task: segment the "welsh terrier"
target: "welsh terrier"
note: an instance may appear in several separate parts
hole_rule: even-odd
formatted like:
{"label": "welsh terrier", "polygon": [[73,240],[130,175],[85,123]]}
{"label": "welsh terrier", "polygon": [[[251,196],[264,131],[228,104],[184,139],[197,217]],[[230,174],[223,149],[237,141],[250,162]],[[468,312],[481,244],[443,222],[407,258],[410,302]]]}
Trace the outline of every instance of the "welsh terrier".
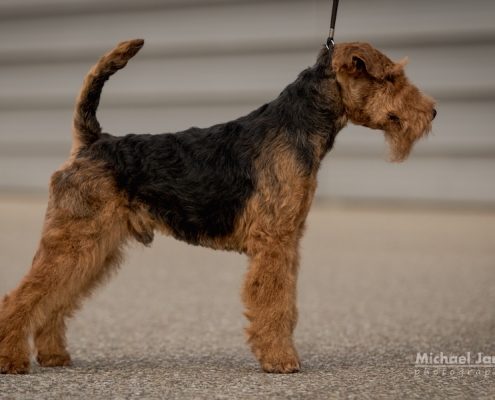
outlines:
{"label": "welsh terrier", "polygon": [[29,272],[17,288],[4,296],[0,309],[0,372],[12,374],[28,373],[30,365],[29,337],[33,338],[35,356],[42,367],[69,366],[71,359],[66,347],[66,321],[97,286],[105,282],[118,267],[125,244],[132,238],[146,245],[152,244],[155,230],[192,244],[244,253],[249,257],[249,268],[245,276],[242,298],[246,308],[248,344],[265,372],[293,373],[300,369],[300,362],[293,341],[293,332],[297,322],[296,287],[299,265],[299,242],[304,232],[306,219],[317,184],[317,173],[323,159],[332,147],[337,134],[348,122],[383,131],[390,146],[391,161],[402,161],[407,158],[415,142],[429,132],[436,113],[433,99],[421,93],[404,75],[405,60],[395,63],[366,43],[343,43],[335,45],[333,59],[323,47],[314,66],[305,70],[271,102],[236,120],[203,129],[193,128],[174,134],[112,136],[101,131],[96,112],[104,83],[139,51],[145,41],[138,39],[120,43],[117,48],[102,57],[87,75],[77,101],[73,126],[73,146],[68,162],[51,176],[50,197],[40,243]]}

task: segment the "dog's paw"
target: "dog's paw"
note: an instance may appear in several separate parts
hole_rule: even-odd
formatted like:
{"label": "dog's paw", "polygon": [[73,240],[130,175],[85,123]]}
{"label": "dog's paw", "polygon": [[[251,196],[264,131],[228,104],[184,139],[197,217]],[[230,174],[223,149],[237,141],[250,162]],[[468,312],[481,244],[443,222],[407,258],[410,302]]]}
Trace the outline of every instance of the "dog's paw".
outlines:
{"label": "dog's paw", "polygon": [[12,359],[8,357],[4,356],[0,356],[0,374],[25,374],[29,372],[30,367],[30,363],[28,358],[24,358]]}
{"label": "dog's paw", "polygon": [[59,354],[42,354],[38,353],[36,357],[39,364],[43,367],[56,367],[67,366],[71,365],[71,358],[69,353]]}
{"label": "dog's paw", "polygon": [[262,362],[261,365],[264,371],[270,373],[294,373],[300,371],[301,365],[299,359],[295,356],[280,360],[267,360]]}
{"label": "dog's paw", "polygon": [[271,346],[263,348],[255,348],[254,353],[259,362],[260,365],[265,372],[272,373],[294,373],[300,371],[301,365],[297,352],[293,346],[279,346]]}

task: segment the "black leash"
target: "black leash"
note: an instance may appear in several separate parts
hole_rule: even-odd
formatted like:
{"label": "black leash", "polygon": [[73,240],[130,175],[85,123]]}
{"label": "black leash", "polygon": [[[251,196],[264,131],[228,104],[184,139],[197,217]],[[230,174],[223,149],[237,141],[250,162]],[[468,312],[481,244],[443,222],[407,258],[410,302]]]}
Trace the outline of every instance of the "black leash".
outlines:
{"label": "black leash", "polygon": [[333,49],[335,44],[333,39],[334,37],[336,19],[339,0],[333,0],[333,3],[331,19],[329,35],[327,39],[326,48],[327,46],[330,62],[330,66],[331,68]]}

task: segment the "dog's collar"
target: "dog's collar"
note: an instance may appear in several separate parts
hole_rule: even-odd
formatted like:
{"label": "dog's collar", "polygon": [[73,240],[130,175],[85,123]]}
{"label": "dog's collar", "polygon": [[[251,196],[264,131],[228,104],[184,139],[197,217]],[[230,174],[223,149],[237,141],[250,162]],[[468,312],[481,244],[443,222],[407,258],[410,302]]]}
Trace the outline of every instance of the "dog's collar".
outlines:
{"label": "dog's collar", "polygon": [[332,68],[332,58],[334,46],[335,44],[333,39],[334,37],[337,12],[339,0],[333,0],[333,4],[332,11],[329,35],[327,39],[326,46],[328,50],[329,59],[330,63],[330,68]]}

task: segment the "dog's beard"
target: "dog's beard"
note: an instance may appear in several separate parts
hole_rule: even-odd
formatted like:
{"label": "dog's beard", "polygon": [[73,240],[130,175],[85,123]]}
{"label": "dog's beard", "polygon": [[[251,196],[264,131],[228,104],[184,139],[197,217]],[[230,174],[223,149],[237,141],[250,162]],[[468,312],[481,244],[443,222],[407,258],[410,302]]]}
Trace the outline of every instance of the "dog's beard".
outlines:
{"label": "dog's beard", "polygon": [[385,139],[389,146],[390,150],[389,161],[394,162],[402,162],[406,160],[410,154],[416,142],[421,138],[427,136],[430,131],[430,126],[422,131],[418,132],[414,132],[411,128],[397,131],[384,131]]}

